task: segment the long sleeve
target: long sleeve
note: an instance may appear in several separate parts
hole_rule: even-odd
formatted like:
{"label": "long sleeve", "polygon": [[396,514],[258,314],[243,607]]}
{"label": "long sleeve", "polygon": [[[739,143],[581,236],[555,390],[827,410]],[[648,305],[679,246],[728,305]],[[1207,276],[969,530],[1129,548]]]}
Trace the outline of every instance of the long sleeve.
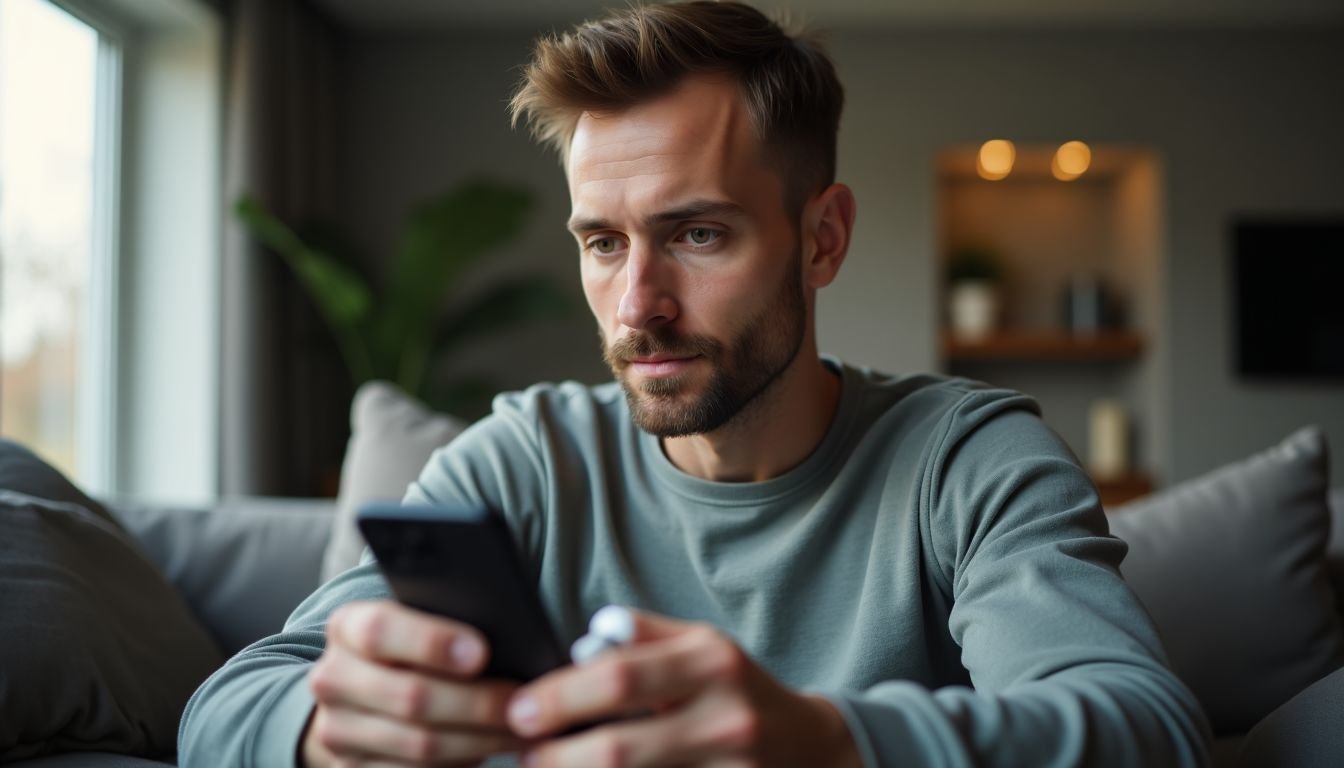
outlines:
{"label": "long sleeve", "polygon": [[296,764],[300,737],[315,704],[307,683],[307,672],[324,650],[326,620],[337,607],[351,601],[389,598],[385,583],[367,554],[362,564],[325,584],[294,611],[281,633],[252,644],[235,655],[197,690],[186,707],[179,730],[179,762],[185,768],[227,765],[242,768],[284,768]]}
{"label": "long sleeve", "polygon": [[834,696],[870,768],[901,765],[1092,766],[1198,765],[1207,762],[1208,727],[1195,699],[1165,666],[1164,654],[1151,621],[1117,571],[1126,545],[1108,535],[1096,492],[1066,448],[1034,415],[988,393],[969,395],[949,417],[943,439],[924,469],[920,499],[930,580],[953,602],[948,623],[974,687],[954,686],[934,690],[909,682],[883,682],[863,691]]}
{"label": "long sleeve", "polygon": [[[179,729],[179,759],[184,768],[210,768],[223,765],[245,768],[284,768],[296,764],[300,738],[316,704],[307,683],[307,672],[324,650],[327,619],[340,606],[351,601],[385,599],[393,597],[367,549],[359,566],[329,581],[297,607],[280,633],[256,642],[234,656],[196,691],[186,707]],[[533,452],[527,442],[524,417],[505,408],[506,413],[479,421],[446,447],[439,449],[407,492],[404,502],[421,503],[456,501],[486,505],[496,509],[536,509]],[[529,531],[527,518],[523,518],[523,532]]]}

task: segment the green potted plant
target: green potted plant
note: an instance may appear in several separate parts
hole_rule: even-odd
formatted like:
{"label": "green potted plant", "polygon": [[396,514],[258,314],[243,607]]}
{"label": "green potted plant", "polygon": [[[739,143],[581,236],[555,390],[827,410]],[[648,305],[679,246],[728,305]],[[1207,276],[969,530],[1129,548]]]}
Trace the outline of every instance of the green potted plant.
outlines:
{"label": "green potted plant", "polygon": [[410,212],[382,290],[332,248],[320,246],[263,208],[247,194],[235,203],[235,214],[251,235],[281,257],[305,288],[330,329],[354,386],[373,379],[389,380],[439,410],[461,415],[474,415],[497,389],[489,379],[455,372],[451,357],[462,345],[492,333],[568,310],[570,302],[547,277],[535,275],[499,279],[468,300],[448,300],[464,277],[483,255],[517,235],[531,206],[531,196],[524,188],[485,181],[472,181],[434,197]]}
{"label": "green potted plant", "polygon": [[952,333],[958,338],[969,341],[980,341],[991,335],[996,328],[1000,309],[999,292],[1003,275],[998,259],[991,249],[980,246],[968,246],[954,249],[947,260],[946,283],[948,294],[949,322]]}

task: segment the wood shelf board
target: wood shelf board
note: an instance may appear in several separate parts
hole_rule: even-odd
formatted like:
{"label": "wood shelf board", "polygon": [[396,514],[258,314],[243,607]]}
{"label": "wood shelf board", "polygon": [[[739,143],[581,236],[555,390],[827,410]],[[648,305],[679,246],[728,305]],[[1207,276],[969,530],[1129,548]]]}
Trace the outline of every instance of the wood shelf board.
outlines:
{"label": "wood shelf board", "polygon": [[1154,491],[1154,485],[1151,477],[1141,471],[1118,477],[1103,479],[1093,479],[1098,489],[1103,508],[1112,509],[1127,502],[1147,496]]}
{"label": "wood shelf board", "polygon": [[1112,331],[1095,334],[1072,334],[1065,332],[1004,332],[979,340],[972,341],[945,334],[943,338],[943,356],[949,362],[999,361],[1120,361],[1137,359],[1143,353],[1144,343],[1142,337],[1132,332]]}

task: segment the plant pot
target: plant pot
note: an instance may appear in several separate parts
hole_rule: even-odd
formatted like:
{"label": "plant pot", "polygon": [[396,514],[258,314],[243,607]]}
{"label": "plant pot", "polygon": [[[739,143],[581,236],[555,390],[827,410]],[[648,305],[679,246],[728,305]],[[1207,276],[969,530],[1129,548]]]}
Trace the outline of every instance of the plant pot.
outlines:
{"label": "plant pot", "polygon": [[959,282],[951,286],[949,293],[949,319],[952,332],[957,338],[970,341],[981,340],[990,336],[996,327],[999,308],[999,299],[997,286],[992,282],[977,280]]}

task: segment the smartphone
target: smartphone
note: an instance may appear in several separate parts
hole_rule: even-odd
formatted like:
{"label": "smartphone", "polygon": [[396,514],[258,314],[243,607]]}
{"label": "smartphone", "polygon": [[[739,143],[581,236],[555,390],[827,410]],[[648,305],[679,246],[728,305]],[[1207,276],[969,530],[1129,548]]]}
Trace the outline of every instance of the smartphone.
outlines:
{"label": "smartphone", "polygon": [[568,663],[568,657],[549,622],[504,519],[488,509],[464,505],[406,506],[383,503],[365,505],[356,513],[358,525],[395,597],[405,605],[470,625],[482,632],[490,644],[490,655],[484,676],[526,682]]}

